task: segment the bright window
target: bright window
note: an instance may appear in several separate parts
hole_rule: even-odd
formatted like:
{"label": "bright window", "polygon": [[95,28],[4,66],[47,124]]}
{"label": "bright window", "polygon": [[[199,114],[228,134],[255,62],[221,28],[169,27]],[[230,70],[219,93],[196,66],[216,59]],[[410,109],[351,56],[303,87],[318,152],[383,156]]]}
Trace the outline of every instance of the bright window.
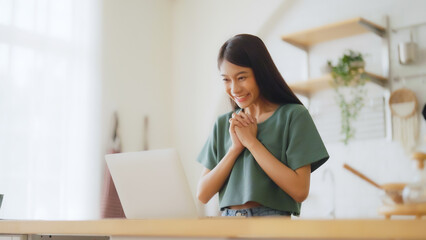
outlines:
{"label": "bright window", "polygon": [[5,194],[0,213],[0,219],[84,219],[97,218],[100,186],[100,140],[99,136],[100,94],[101,90],[98,65],[99,17],[100,3],[96,0],[0,0],[0,193]]}

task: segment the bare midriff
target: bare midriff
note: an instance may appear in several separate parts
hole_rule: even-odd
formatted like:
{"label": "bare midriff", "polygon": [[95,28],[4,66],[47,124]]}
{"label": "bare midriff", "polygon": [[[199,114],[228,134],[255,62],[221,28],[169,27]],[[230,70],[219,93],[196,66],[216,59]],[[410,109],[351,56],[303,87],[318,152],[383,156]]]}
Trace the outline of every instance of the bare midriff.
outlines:
{"label": "bare midriff", "polygon": [[238,205],[231,206],[228,208],[237,210],[241,209],[245,209],[252,208],[260,206],[262,206],[261,204],[253,201],[248,201],[250,202],[244,203],[246,204]]}

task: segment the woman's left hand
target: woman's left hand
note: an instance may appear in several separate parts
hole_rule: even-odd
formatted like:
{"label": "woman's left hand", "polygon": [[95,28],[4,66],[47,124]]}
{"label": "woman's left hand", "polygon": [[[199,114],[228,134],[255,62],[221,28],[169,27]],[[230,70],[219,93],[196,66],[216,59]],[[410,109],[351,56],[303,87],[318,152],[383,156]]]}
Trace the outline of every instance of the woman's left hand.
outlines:
{"label": "woman's left hand", "polygon": [[249,114],[247,114],[242,111],[241,111],[237,114],[233,114],[233,118],[240,122],[242,127],[237,126],[235,127],[235,131],[242,145],[243,145],[247,148],[253,143],[257,140],[257,120],[254,118]]}

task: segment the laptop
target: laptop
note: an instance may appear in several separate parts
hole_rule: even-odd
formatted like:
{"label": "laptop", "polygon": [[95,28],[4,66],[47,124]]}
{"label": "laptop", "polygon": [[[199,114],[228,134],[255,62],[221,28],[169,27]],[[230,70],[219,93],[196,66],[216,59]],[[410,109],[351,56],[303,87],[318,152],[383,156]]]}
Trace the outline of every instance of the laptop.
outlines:
{"label": "laptop", "polygon": [[125,214],[128,219],[152,219],[175,218],[198,218],[197,209],[193,198],[184,172],[175,149],[164,149],[147,151],[110,154],[105,155],[105,158],[120,199]]}

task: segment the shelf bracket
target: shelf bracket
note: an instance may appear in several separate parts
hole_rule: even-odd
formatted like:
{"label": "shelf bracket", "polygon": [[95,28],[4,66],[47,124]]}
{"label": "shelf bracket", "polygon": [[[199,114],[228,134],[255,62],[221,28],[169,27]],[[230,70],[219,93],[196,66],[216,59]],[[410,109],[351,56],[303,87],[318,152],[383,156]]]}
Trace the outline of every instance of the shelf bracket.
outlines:
{"label": "shelf bracket", "polygon": [[296,47],[303,51],[307,52],[309,51],[309,47],[301,44],[299,44],[288,40],[284,41],[294,46],[295,47]]}
{"label": "shelf bracket", "polygon": [[373,25],[368,22],[364,21],[360,20],[362,21],[359,21],[359,24],[368,30],[380,36],[380,37],[384,37],[386,33],[386,30],[380,29]]}

